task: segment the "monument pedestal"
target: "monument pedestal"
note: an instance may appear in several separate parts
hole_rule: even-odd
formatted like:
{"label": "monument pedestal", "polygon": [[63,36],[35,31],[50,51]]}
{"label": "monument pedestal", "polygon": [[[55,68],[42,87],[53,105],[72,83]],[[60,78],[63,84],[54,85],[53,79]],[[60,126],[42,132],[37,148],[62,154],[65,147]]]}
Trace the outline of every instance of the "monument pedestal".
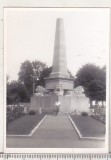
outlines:
{"label": "monument pedestal", "polygon": [[[63,96],[65,95],[59,96],[60,104],[61,102],[60,108],[60,112],[65,113],[74,113],[76,111],[77,114],[79,114],[84,111],[87,112],[89,112],[90,105],[89,103],[89,99],[84,95],[79,95],[74,91],[76,90],[72,91],[73,93],[73,95],[69,96]],[[55,95],[45,95],[47,96],[43,95],[45,96],[35,96],[31,97],[31,110],[33,110],[38,112],[40,109],[41,107],[42,112],[48,113],[48,112],[50,113],[54,111],[55,107],[55,105],[54,105],[57,99],[57,96]]]}
{"label": "monument pedestal", "polygon": [[58,89],[66,91],[67,90],[72,90],[74,87],[74,80],[70,78],[60,78],[54,77],[56,78],[49,78],[45,79],[46,84],[45,87],[46,89],[51,90],[58,90]]}

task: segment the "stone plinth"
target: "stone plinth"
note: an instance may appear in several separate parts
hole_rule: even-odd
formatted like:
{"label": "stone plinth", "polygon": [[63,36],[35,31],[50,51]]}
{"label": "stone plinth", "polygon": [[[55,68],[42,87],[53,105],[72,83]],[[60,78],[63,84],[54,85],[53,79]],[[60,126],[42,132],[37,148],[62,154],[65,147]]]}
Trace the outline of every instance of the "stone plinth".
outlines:
{"label": "stone plinth", "polygon": [[[60,112],[67,113],[76,112],[77,114],[81,114],[81,112],[89,112],[89,107],[90,107],[89,103],[89,99],[84,95],[81,96],[77,95],[75,91],[74,91],[72,96],[59,96],[59,99],[61,103],[60,108]],[[54,105],[57,99],[57,96],[53,95],[47,96],[48,95],[44,96],[46,95],[42,96],[35,96],[31,97],[31,110],[33,110],[38,111],[40,107],[44,112],[44,110],[47,111],[53,111],[55,106],[56,105]]]}
{"label": "stone plinth", "polygon": [[47,78],[46,80],[46,84],[45,88],[50,90],[54,90],[58,87],[56,86],[60,86],[63,90],[72,90],[74,87],[74,80],[70,78]]}

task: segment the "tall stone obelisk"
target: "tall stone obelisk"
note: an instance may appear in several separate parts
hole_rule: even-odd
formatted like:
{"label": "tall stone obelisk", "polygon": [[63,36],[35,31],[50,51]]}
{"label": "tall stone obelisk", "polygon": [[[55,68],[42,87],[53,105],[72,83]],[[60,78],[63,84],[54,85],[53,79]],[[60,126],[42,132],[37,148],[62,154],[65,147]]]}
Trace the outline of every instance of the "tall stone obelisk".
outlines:
{"label": "tall stone obelisk", "polygon": [[56,29],[55,38],[54,53],[53,59],[52,72],[50,76],[51,77],[66,77],[68,78],[69,76],[67,72],[67,68],[66,55],[65,39],[64,32],[64,23],[62,18],[58,18],[56,22]]}
{"label": "tall stone obelisk", "polygon": [[64,23],[62,18],[58,18],[56,22],[56,28],[55,37],[54,54],[53,59],[52,72],[49,77],[45,80],[46,84],[46,89],[51,90],[51,91],[54,90],[58,89],[58,86],[60,86],[64,91],[73,90],[73,81],[75,81],[71,78],[70,77],[67,70],[66,52],[65,42],[64,29]]}

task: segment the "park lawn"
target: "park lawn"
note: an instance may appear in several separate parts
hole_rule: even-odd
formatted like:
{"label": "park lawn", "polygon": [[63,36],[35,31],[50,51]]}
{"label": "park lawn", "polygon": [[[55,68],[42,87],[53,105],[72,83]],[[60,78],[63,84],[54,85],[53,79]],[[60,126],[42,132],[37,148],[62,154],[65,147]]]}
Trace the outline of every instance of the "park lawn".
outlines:
{"label": "park lawn", "polygon": [[7,135],[26,135],[30,134],[30,133],[39,122],[43,119],[45,115],[27,115],[16,119],[15,120],[8,123],[7,130]]}
{"label": "park lawn", "polygon": [[104,138],[105,136],[105,124],[104,124],[101,122],[95,119],[94,119],[90,116],[74,115],[71,116],[71,117],[74,122],[81,133],[83,137],[97,137]]}

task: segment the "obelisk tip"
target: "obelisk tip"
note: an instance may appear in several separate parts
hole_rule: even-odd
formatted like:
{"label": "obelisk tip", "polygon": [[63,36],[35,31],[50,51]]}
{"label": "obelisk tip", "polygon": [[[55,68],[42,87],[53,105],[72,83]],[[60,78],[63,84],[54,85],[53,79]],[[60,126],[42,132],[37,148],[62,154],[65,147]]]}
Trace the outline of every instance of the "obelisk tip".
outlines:
{"label": "obelisk tip", "polygon": [[57,18],[56,22],[57,21],[58,22],[62,22],[63,20],[63,18]]}

